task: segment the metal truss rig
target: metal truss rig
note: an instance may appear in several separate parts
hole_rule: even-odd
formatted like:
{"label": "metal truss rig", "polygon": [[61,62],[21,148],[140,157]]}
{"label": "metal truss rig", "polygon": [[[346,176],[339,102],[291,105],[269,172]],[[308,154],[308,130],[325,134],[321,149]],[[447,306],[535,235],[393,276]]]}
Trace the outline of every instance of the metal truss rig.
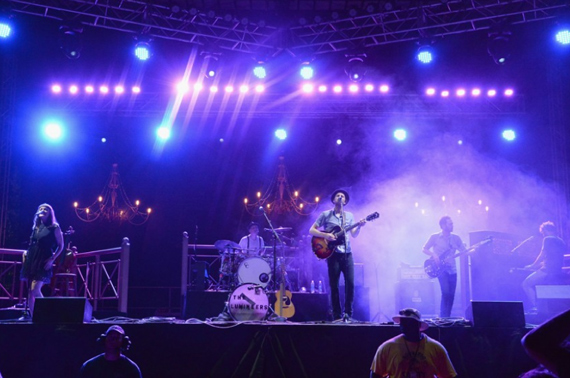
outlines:
{"label": "metal truss rig", "polygon": [[297,18],[285,19],[278,17],[273,20],[258,24],[217,16],[214,9],[182,9],[160,1],[122,0],[8,0],[12,11],[54,19],[77,22],[86,26],[98,27],[205,46],[215,46],[220,49],[236,51],[266,57],[273,56],[285,51],[297,57],[351,50],[418,39],[425,36],[436,37],[488,29],[499,23],[516,24],[551,19],[568,11],[567,1],[529,0],[498,0],[490,1],[462,0],[432,1],[408,1],[390,11],[297,26]]}

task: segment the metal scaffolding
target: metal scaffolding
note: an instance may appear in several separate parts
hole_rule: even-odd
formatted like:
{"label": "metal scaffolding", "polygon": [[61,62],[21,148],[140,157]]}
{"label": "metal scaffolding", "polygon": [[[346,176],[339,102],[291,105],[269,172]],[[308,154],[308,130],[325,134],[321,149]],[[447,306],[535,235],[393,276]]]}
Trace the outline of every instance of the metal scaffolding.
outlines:
{"label": "metal scaffolding", "polygon": [[[439,37],[455,34],[487,30],[500,23],[511,25],[551,19],[568,11],[568,3],[563,1],[531,0],[499,0],[493,1],[459,0],[437,1],[382,1],[383,9],[378,9],[379,2],[365,1],[335,1],[335,6],[322,6],[330,3],[304,0],[290,1],[259,0],[254,2],[233,0],[225,1],[187,1],[181,5],[174,1],[108,0],[77,0],[63,1],[41,0],[7,0],[12,11],[96,27],[121,31],[138,35],[143,34],[150,37],[174,40],[204,46],[209,46],[261,56],[273,56],[285,51],[294,56],[302,56],[336,52],[419,39],[424,36]],[[252,18],[271,17],[250,22]],[[230,13],[245,15],[241,19]]]}

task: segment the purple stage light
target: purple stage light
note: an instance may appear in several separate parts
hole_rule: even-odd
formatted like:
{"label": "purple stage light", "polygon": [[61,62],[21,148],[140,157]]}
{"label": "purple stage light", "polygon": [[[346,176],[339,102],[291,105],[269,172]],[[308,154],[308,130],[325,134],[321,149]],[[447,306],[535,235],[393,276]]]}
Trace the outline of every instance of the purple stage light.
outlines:
{"label": "purple stage light", "polygon": [[259,84],[255,86],[255,92],[260,93],[264,92],[265,90],[265,89],[264,85]]}
{"label": "purple stage light", "polygon": [[109,91],[109,87],[104,85],[102,86],[100,86],[99,91],[103,94],[107,94]]}
{"label": "purple stage light", "polygon": [[157,129],[157,137],[162,140],[166,140],[170,138],[171,134],[171,131],[169,127],[165,126],[162,126]]}
{"label": "purple stage light", "polygon": [[213,93],[217,93],[219,90],[218,86],[213,85],[213,86],[210,87],[210,92]]}
{"label": "purple stage light", "polygon": [[511,129],[507,129],[502,132],[502,137],[509,142],[515,140],[516,136],[515,131]]}
{"label": "purple stage light", "polygon": [[2,38],[6,39],[10,36],[11,30],[11,29],[10,25],[4,22],[0,23],[0,38]]}
{"label": "purple stage light", "polygon": [[435,88],[431,87],[426,89],[426,93],[428,96],[432,96],[435,95],[436,91]]}
{"label": "purple stage light", "polygon": [[287,138],[287,133],[285,129],[279,129],[275,131],[275,135],[278,139],[283,140]]}
{"label": "purple stage light", "polygon": [[462,88],[461,88],[456,91],[456,95],[459,97],[464,97],[466,93],[466,90]]}
{"label": "purple stage light", "polygon": [[357,93],[359,88],[358,89],[358,85],[353,84],[351,85],[350,85],[348,89],[349,89],[349,92],[353,93]]}
{"label": "purple stage light", "polygon": [[54,93],[61,93],[62,89],[61,85],[57,84],[55,84],[51,86],[51,91]]}
{"label": "purple stage light", "polygon": [[239,88],[240,93],[247,93],[249,91],[249,87],[246,85],[241,85]]}
{"label": "purple stage light", "polygon": [[441,93],[441,96],[444,97],[448,97],[450,94],[451,93],[447,90],[443,90]]}
{"label": "purple stage light", "polygon": [[318,91],[322,93],[326,92],[328,88],[327,87],[326,85],[319,85],[318,90]]}
{"label": "purple stage light", "polygon": [[496,96],[497,93],[495,89],[491,89],[487,91],[487,95],[488,97],[492,97]]}
{"label": "purple stage light", "polygon": [[389,89],[389,86],[384,84],[379,87],[379,91],[382,93],[388,93]]}
{"label": "purple stage light", "polygon": [[393,134],[395,139],[399,141],[402,141],[406,139],[407,135],[407,134],[406,130],[402,129],[396,129]]}
{"label": "purple stage light", "polygon": [[234,91],[234,87],[232,86],[226,86],[224,89],[226,93],[232,93]]}
{"label": "purple stage light", "polygon": [[512,96],[514,94],[514,90],[509,88],[504,91],[504,95],[508,97]]}
{"label": "purple stage light", "polygon": [[341,139],[337,139],[336,143],[337,145],[341,145],[342,144],[342,140]]}
{"label": "purple stage light", "polygon": [[132,93],[133,93],[137,94],[141,92],[141,88],[138,86],[133,86],[132,89]]}
{"label": "purple stage light", "polygon": [[366,90],[364,91],[371,92],[374,90],[374,86],[371,84],[366,84],[364,89]]}
{"label": "purple stage light", "polygon": [[116,94],[123,94],[124,92],[124,87],[120,85],[116,85],[118,86],[115,86],[114,90]]}
{"label": "purple stage light", "polygon": [[69,92],[72,94],[77,94],[79,90],[80,89],[76,86],[78,85],[71,85],[69,88]]}
{"label": "purple stage light", "polygon": [[309,80],[313,78],[314,76],[314,70],[310,65],[306,64],[300,69],[300,71],[299,72],[301,77],[306,80]]}
{"label": "purple stage light", "polygon": [[267,75],[267,73],[265,67],[262,65],[257,65],[253,70],[253,72],[254,76],[260,79],[265,79]]}
{"label": "purple stage light", "polygon": [[302,85],[302,91],[305,93],[312,93],[314,90],[314,85],[309,83],[306,83]]}
{"label": "purple stage light", "polygon": [[335,85],[333,88],[333,92],[336,93],[341,93],[342,91],[342,86],[338,85]]}
{"label": "purple stage light", "polygon": [[472,88],[471,95],[475,97],[476,97],[480,95],[481,94],[481,90],[478,88],[474,88],[473,90]]}
{"label": "purple stage light", "polygon": [[193,87],[193,89],[195,92],[199,92],[203,90],[203,86],[202,83],[195,83]]}
{"label": "purple stage light", "polygon": [[85,91],[87,94],[91,94],[94,93],[95,89],[92,85],[86,85],[85,87]]}

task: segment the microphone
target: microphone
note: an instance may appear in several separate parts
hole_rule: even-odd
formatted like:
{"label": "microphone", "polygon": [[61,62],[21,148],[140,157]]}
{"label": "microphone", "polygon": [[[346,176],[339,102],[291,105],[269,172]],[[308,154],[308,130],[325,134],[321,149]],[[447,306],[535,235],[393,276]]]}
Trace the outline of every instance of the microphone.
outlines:
{"label": "microphone", "polygon": [[261,212],[265,213],[264,207],[262,206],[260,206],[259,209]]}
{"label": "microphone", "polygon": [[45,212],[43,211],[38,211],[35,215],[37,216],[42,214]]}

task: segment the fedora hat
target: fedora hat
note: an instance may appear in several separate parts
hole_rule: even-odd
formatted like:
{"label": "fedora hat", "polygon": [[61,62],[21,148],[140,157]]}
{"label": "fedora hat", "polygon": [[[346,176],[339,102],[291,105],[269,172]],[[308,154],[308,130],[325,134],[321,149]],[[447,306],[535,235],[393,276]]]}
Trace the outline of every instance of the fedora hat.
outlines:
{"label": "fedora hat", "polygon": [[393,321],[397,324],[400,324],[400,319],[404,318],[413,319],[420,323],[420,331],[423,331],[429,328],[429,325],[425,322],[421,320],[421,316],[420,312],[416,309],[410,308],[406,308],[399,311],[399,314],[393,317]]}
{"label": "fedora hat", "polygon": [[334,203],[334,199],[336,194],[340,192],[341,193],[343,193],[346,199],[346,203],[344,204],[348,204],[350,197],[347,191],[343,189],[338,189],[334,191],[333,192],[331,196],[331,202]]}

